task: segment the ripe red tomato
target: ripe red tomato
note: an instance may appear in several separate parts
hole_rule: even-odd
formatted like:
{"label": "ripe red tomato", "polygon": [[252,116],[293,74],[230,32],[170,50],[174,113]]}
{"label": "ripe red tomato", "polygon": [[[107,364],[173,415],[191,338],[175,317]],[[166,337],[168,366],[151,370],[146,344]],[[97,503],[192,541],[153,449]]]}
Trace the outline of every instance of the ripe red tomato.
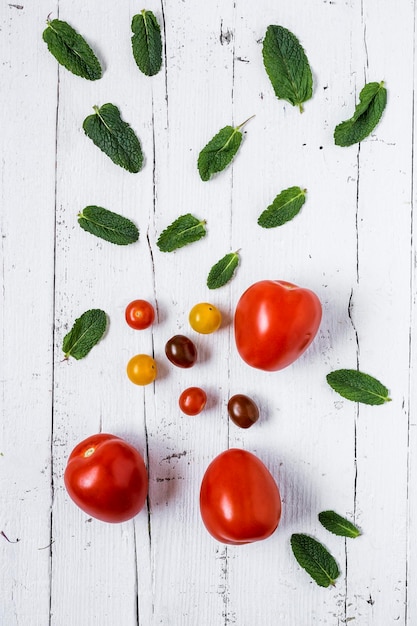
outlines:
{"label": "ripe red tomato", "polygon": [[128,325],[132,328],[138,330],[142,330],[148,328],[153,322],[155,318],[155,312],[153,306],[147,300],[138,299],[129,303],[125,311],[125,318]]}
{"label": "ripe red tomato", "polygon": [[191,387],[184,390],[181,394],[179,398],[179,404],[181,411],[187,415],[193,416],[199,414],[203,410],[205,406],[207,401],[207,397],[206,392],[202,389],[198,387]]}
{"label": "ripe red tomato", "polygon": [[65,486],[71,499],[87,514],[102,521],[116,523],[131,519],[143,508],[147,494],[148,486],[148,475],[143,459],[137,450],[123,439],[110,434],[101,433],[89,437],[81,442],[74,448],[69,457],[64,475]]}
{"label": "ripe red tomato", "polygon": [[279,490],[274,479],[262,461],[253,454],[242,449],[229,449],[216,457],[207,468],[202,481],[200,493],[200,508],[202,519],[209,533],[217,540],[227,544],[243,544],[265,539],[271,535],[277,527],[281,516],[281,500]]}
{"label": "ripe red tomato", "polygon": [[322,311],[320,301],[314,292],[284,281],[263,280],[252,285],[243,294],[237,304],[234,320],[235,339],[238,352],[244,361],[253,367],[268,371],[275,371],[286,367],[299,358],[312,342],[318,330],[321,321]]}

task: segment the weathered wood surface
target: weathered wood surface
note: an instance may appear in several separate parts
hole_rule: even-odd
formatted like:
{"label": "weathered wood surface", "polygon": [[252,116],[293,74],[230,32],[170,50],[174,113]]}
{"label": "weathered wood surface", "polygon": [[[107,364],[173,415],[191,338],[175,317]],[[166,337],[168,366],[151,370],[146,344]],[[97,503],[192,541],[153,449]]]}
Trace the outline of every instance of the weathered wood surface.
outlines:
{"label": "weathered wood surface", "polygon": [[[150,79],[137,70],[130,48],[131,18],[143,8],[135,2],[24,1],[1,4],[1,306],[0,552],[0,623],[6,626],[152,626],[158,624],[176,626],[352,624],[378,626],[417,624],[415,592],[417,581],[416,294],[414,203],[416,198],[415,154],[415,47],[416,5],[414,1],[367,0],[290,2],[228,0],[199,3],[181,0],[148,2],[162,26],[165,47],[162,72]],[[315,290],[324,305],[320,333],[308,352],[290,368],[273,374],[252,370],[237,357],[231,319],[240,294],[254,281],[266,278],[288,280]],[[244,447],[263,459],[280,486],[284,512],[278,531],[267,541],[245,546],[224,546],[211,539],[201,523],[198,506],[200,480],[211,458],[228,447]],[[132,522],[111,526],[88,518],[70,502],[62,482],[68,454],[79,440],[100,430],[128,438],[144,454],[150,475],[149,504]],[[262,39],[268,24],[281,24],[293,31],[304,45],[314,73],[314,94],[303,113],[275,97],[262,63]],[[140,137],[145,155],[144,169],[135,176],[117,167],[85,137],[81,124],[93,107],[113,101]],[[58,67],[41,38],[48,14],[70,22],[96,49],[104,66],[103,79],[90,83]],[[349,117],[364,82],[386,80],[389,104],[378,128],[360,145],[339,149],[332,140],[334,125]],[[321,589],[297,566],[288,543],[293,532],[308,532],[323,542],[336,557],[342,573],[334,589]],[[251,116],[240,152],[231,168],[204,184],[195,167],[199,150],[222,126],[239,123]],[[393,401],[381,407],[359,406],[338,396],[326,385],[326,373],[340,367],[358,367],[389,385]],[[130,216],[141,229],[138,244],[115,247],[79,229],[76,213],[90,203]],[[93,306],[105,309],[111,322],[108,333],[84,360],[63,362],[62,339],[76,317]],[[173,254],[161,254],[155,243],[160,232],[178,215],[190,212],[207,220],[208,237]],[[299,216],[281,228],[267,231],[255,225],[259,214],[281,190],[294,184],[308,188],[308,199]],[[190,372],[172,368],[163,355],[166,340],[177,332],[194,336],[202,359]],[[259,402],[262,418],[246,432],[227,422],[227,397],[241,391]],[[211,336],[196,336],[187,324],[188,312],[195,303],[209,300],[223,311],[223,327]],[[126,379],[125,364],[135,352],[154,353],[161,373],[154,385],[137,388]],[[217,291],[209,292],[205,280],[212,264],[227,252],[241,248],[241,264],[232,282]],[[357,522],[364,534],[354,541],[330,535],[318,524],[317,513],[331,508]],[[151,329],[137,333],[124,322],[125,304],[140,296],[157,305],[158,319]],[[175,402],[183,387],[201,384],[210,395],[206,411],[196,418],[182,416]]]}

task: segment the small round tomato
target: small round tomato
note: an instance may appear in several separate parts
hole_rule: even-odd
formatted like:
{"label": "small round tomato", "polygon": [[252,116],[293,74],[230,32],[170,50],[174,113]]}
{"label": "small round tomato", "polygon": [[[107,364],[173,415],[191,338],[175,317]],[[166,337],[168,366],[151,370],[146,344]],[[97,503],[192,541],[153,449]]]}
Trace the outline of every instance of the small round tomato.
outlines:
{"label": "small round tomato", "polygon": [[199,303],[192,308],[189,314],[189,322],[192,329],[197,332],[203,334],[209,334],[217,331],[221,324],[222,318],[221,313],[217,307],[209,303]]}
{"label": "small round tomato", "polygon": [[312,342],[319,328],[322,315],[321,303],[314,292],[285,281],[264,280],[251,285],[243,294],[237,303],[234,319],[235,340],[237,349],[242,359],[251,366],[266,371],[276,371],[288,366],[301,356]]}
{"label": "small round tomato", "polygon": [[197,350],[195,344],[187,337],[183,335],[175,335],[166,343],[165,350],[166,355],[169,361],[178,367],[185,368],[189,368],[193,366],[197,359]]}
{"label": "small round tomato", "polygon": [[125,318],[128,325],[132,328],[138,330],[142,330],[148,328],[154,322],[155,316],[155,312],[152,304],[145,300],[138,299],[129,303],[125,311]]}
{"label": "small round tomato", "polygon": [[229,399],[227,407],[230,419],[238,426],[245,429],[250,427],[259,419],[259,410],[255,402],[247,396],[242,394],[236,394]]}
{"label": "small round tomato", "polygon": [[151,356],[144,354],[139,354],[132,357],[127,364],[127,374],[132,383],[143,386],[149,384],[154,381],[157,375],[157,368],[155,360]]}
{"label": "small round tomato", "polygon": [[204,408],[206,404],[207,398],[206,392],[202,389],[198,387],[191,387],[184,390],[181,394],[179,398],[179,404],[181,411],[187,415],[193,416],[199,414]]}
{"label": "small round tomato", "polygon": [[148,486],[148,477],[146,468],[142,457],[134,447],[122,439],[113,435],[101,433],[89,437],[77,445],[70,454],[64,474],[64,483],[70,497],[84,512],[93,517],[102,521],[116,523],[131,519],[143,508],[147,494]]}
{"label": "small round tomato", "polygon": [[271,535],[277,527],[281,516],[281,498],[276,482],[262,461],[250,452],[235,448],[227,450],[216,457],[209,465],[202,480],[200,492],[200,509],[203,522],[210,534],[217,540],[227,544],[243,544],[265,539]]}

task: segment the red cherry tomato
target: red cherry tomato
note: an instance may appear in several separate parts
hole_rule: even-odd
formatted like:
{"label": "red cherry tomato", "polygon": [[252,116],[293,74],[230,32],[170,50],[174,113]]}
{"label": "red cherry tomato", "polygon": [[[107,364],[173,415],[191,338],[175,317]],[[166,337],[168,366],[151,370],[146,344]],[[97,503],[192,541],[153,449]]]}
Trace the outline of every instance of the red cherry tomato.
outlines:
{"label": "red cherry tomato", "polygon": [[155,312],[152,304],[145,300],[138,299],[130,302],[126,308],[125,317],[127,323],[132,329],[141,330],[148,328],[154,321],[155,317]]}
{"label": "red cherry tomato", "polygon": [[276,482],[264,464],[252,453],[239,449],[229,449],[216,457],[207,468],[202,481],[200,493],[200,508],[202,519],[209,533],[217,540],[227,544],[243,544],[265,539],[271,535],[277,527],[281,516],[281,498]]}
{"label": "red cherry tomato", "polygon": [[321,321],[322,311],[319,299],[313,292],[284,281],[263,280],[254,284],[245,291],[238,302],[235,313],[234,321],[235,339],[238,352],[244,361],[253,367],[268,371],[274,371],[286,367],[299,358],[312,342],[318,330]]}
{"label": "red cherry tomato", "polygon": [[101,433],[89,437],[81,442],[74,448],[69,457],[64,475],[65,486],[71,499],[87,514],[102,521],[115,523],[128,520],[135,516],[144,506],[148,488],[148,475],[143,459],[137,450],[123,439],[110,434]]}
{"label": "red cherry tomato", "polygon": [[179,404],[181,411],[187,415],[196,415],[200,413],[204,408],[206,404],[207,398],[206,392],[202,389],[198,387],[191,387],[184,390],[181,394],[179,398]]}

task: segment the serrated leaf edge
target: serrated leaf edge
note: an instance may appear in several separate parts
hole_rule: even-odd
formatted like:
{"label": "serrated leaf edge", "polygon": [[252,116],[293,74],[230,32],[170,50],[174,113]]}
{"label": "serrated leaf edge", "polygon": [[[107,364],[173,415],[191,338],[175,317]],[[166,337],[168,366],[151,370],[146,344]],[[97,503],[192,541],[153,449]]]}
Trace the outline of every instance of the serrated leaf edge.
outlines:
{"label": "serrated leaf edge", "polygon": [[[327,530],[333,534],[344,537],[349,538],[357,538],[362,534],[359,528],[354,524],[347,519],[332,510],[327,510],[319,513],[318,518],[323,527]],[[349,534],[343,534],[343,535],[336,533],[327,524],[323,523],[322,518],[324,514],[328,514],[330,513],[337,517],[339,521],[335,524],[349,532]],[[345,526],[340,522],[348,522],[351,526]]]}
{"label": "serrated leaf edge", "polygon": [[[333,374],[343,371],[348,372],[357,372],[374,380],[388,391],[387,387],[377,379],[371,375],[358,370],[344,368],[337,370],[335,370],[326,375],[326,379],[330,387],[343,398],[351,400],[339,392],[333,385],[328,378]],[[383,396],[372,391],[373,390],[366,389],[362,390],[359,388],[352,386],[352,389],[366,393],[380,399],[384,401],[384,403],[391,402],[392,398],[388,396]],[[352,400],[350,401],[361,402],[360,400]],[[364,404],[369,404],[368,402]]]}
{"label": "serrated leaf edge", "polygon": [[[92,219],[84,215],[83,211],[81,211],[77,214],[78,219],[83,219],[96,225],[105,230],[112,232],[119,233],[117,229],[103,224]],[[136,230],[139,236],[139,230],[137,227],[130,219],[115,213],[103,207],[100,207],[118,217],[128,221]]]}
{"label": "serrated leaf edge", "polygon": [[343,120],[338,124],[336,126],[333,132],[334,144],[340,147],[349,147],[358,143],[360,143],[370,135],[379,123],[385,108],[381,111],[379,118],[367,135],[358,141],[348,144],[345,143],[341,144],[336,142],[336,135],[339,129],[343,127],[352,126],[367,112],[371,104],[383,88],[386,91],[384,79],[378,83],[374,80],[373,82],[378,85],[378,89],[374,93],[365,110],[361,110],[361,99],[360,97],[364,89],[368,86],[372,84],[372,81],[364,85],[359,95],[359,101],[355,105],[355,109],[353,114],[350,118]]}
{"label": "serrated leaf edge", "polygon": [[[161,252],[172,252],[190,243],[194,243],[194,241],[187,242],[169,250],[161,250],[159,243],[162,237],[167,234],[177,221],[182,218],[190,216],[197,220],[199,219],[191,214],[185,214],[178,217],[162,231],[158,238],[156,243]],[[208,222],[204,219],[205,220],[199,220],[198,223],[185,229],[181,231],[181,237],[185,233],[196,229],[201,226],[205,226]],[[207,234],[206,229],[204,233],[201,238]]]}
{"label": "serrated leaf edge", "polygon": [[[90,50],[100,69],[100,76],[97,78],[101,78],[103,73],[103,69],[99,60],[95,52],[91,47],[87,40],[77,31],[69,24],[68,24],[76,33],[80,37],[84,40],[84,42],[88,48]],[[52,20],[48,17],[46,21],[48,27],[61,39],[62,37],[59,32],[54,29],[52,25]],[[63,41],[64,44],[68,49],[82,60],[84,64],[86,64],[85,60],[81,56],[74,48],[71,48]],[[70,69],[71,73],[73,73]]]}
{"label": "serrated leaf edge", "polygon": [[[325,575],[331,586],[335,586],[336,579],[332,579],[329,575],[327,571],[318,563],[314,557],[313,558],[309,552],[309,558],[311,558],[318,567]],[[294,552],[292,540],[293,540],[294,535],[300,534],[302,533],[294,533],[291,537],[290,541],[294,556],[298,563],[315,582],[320,586],[315,579],[306,569],[299,561],[297,557]],[[308,535],[304,535],[307,537],[317,542],[328,554],[333,560],[335,560],[333,556],[325,546],[315,538]],[[340,570],[339,573],[340,575]]]}
{"label": "serrated leaf edge", "polygon": [[[276,25],[269,25],[266,32],[268,32],[268,29],[273,28],[277,26],[281,29],[288,32],[296,41],[298,45],[302,51],[304,55],[311,78],[313,84],[313,78],[310,63],[305,50],[299,39],[293,32],[286,28],[282,26]],[[304,112],[303,104],[312,98],[312,92],[307,99],[300,102],[296,101],[297,100],[291,101],[286,99],[279,96],[276,97],[279,99],[283,99],[288,102],[293,106],[298,106],[300,113]],[[299,95],[297,86],[295,85],[290,72],[289,72],[287,68],[287,76],[288,76],[295,95]],[[264,66],[267,74],[273,87],[275,93],[276,93],[267,69],[265,63],[264,51],[262,51]],[[281,56],[284,64],[288,69],[287,58],[282,54],[280,49]]]}
{"label": "serrated leaf edge", "polygon": [[[279,206],[277,210],[280,211],[288,205],[292,203],[300,197],[306,198],[307,189],[301,189],[301,187],[297,187],[300,189],[300,193],[298,193],[283,204]],[[281,191],[271,204],[259,215],[257,223],[261,226],[260,222],[261,216],[275,209],[274,203],[280,195],[291,189],[291,187]]]}
{"label": "serrated leaf edge", "polygon": [[[229,253],[225,255],[214,264],[210,270],[207,280],[207,285],[209,289],[214,289],[219,288],[227,284],[232,278],[237,268],[240,258],[240,254],[239,256],[240,248],[239,250]],[[224,274],[227,268],[237,259],[238,262],[233,271],[229,279],[217,287],[210,287],[209,283],[210,275],[215,267],[225,259],[225,258],[230,255],[230,260],[221,273]]]}
{"label": "serrated leaf edge", "polygon": [[[71,347],[71,348],[68,352],[64,353],[64,360],[68,360],[74,350],[74,348],[81,340],[87,333],[91,329],[91,324],[82,334]],[[64,341],[66,336],[72,331],[79,319],[88,312],[86,311],[78,317],[74,322],[71,328],[65,336],[63,340]],[[100,338],[101,339],[105,332],[107,327],[107,315],[104,311],[100,309],[95,309],[98,311],[103,311],[105,318],[105,325],[104,330]],[[91,308],[89,311],[92,311]]]}

